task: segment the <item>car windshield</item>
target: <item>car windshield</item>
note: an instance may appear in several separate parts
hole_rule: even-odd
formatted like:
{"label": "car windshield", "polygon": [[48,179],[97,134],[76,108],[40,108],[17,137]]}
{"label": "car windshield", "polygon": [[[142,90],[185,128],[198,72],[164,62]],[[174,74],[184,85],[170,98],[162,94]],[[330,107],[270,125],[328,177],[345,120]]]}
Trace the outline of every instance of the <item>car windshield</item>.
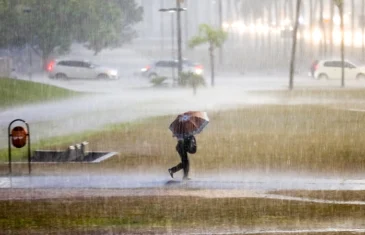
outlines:
{"label": "car windshield", "polygon": [[195,62],[194,64],[193,62],[188,60],[184,60],[183,63],[184,65],[189,66],[194,66]]}
{"label": "car windshield", "polygon": [[348,61],[348,62],[356,67],[363,66],[365,65],[359,60],[357,59],[352,59]]}
{"label": "car windshield", "polygon": [[90,67],[100,67],[100,65],[92,63],[88,63],[90,64]]}

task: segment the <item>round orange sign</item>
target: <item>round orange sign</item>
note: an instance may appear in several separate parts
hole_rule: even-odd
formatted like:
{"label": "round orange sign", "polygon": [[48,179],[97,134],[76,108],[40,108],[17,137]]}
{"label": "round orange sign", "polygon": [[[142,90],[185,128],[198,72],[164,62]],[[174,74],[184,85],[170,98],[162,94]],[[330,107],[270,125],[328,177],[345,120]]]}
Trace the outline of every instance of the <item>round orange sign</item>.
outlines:
{"label": "round orange sign", "polygon": [[27,137],[27,132],[23,127],[19,126],[12,128],[11,137],[13,146],[17,148],[21,148],[25,146],[26,145]]}

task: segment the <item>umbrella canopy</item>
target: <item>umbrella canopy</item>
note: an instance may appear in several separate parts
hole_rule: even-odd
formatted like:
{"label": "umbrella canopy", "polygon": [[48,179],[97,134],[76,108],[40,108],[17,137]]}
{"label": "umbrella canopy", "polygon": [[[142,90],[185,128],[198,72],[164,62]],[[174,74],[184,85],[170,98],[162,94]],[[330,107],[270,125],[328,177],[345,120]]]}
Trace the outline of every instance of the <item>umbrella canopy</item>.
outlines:
{"label": "umbrella canopy", "polygon": [[177,117],[170,125],[169,129],[172,131],[173,135],[177,137],[178,138],[183,138],[187,136],[199,134],[206,126],[209,122],[209,120],[208,116],[206,112],[194,111],[190,111],[179,115]]}

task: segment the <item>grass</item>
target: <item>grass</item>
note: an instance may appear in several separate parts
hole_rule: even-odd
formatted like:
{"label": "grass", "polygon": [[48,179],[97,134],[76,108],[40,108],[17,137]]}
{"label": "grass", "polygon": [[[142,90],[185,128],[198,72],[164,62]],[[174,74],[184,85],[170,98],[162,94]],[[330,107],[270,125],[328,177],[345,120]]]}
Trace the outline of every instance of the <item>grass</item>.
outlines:
{"label": "grass", "polygon": [[358,88],[344,89],[339,87],[338,89],[332,89],[334,88],[329,89],[323,88],[325,89],[309,89],[297,88],[293,90],[283,90],[279,91],[275,90],[267,91],[255,91],[249,92],[255,94],[274,95],[275,97],[279,97],[288,100],[288,98],[309,98],[316,99],[320,98],[327,99],[335,99],[340,101],[344,101],[347,99],[361,99],[361,100],[365,98],[365,93],[363,88]]}
{"label": "grass", "polygon": [[143,229],[150,231],[165,231],[171,229],[186,231],[208,230],[223,228],[267,228],[274,227],[278,229],[322,228],[321,224],[325,224],[329,227],[338,225],[340,221],[350,220],[355,227],[356,223],[361,224],[365,217],[365,206],[353,205],[337,205],[253,198],[230,198],[210,199],[195,197],[184,197],[152,196],[136,197],[91,198],[60,199],[27,201],[0,201],[0,230],[13,232],[20,231],[40,231],[44,230],[48,232],[61,229],[76,230],[86,229],[117,228],[126,231],[136,231]]}
{"label": "grass", "polygon": [[342,201],[365,201],[365,191],[362,190],[358,191],[348,191],[326,190],[315,190],[311,191],[303,190],[287,190],[283,191],[276,191],[270,192],[268,193],[275,194],[304,198],[317,199],[325,200]]}
{"label": "grass", "polygon": [[[63,231],[67,235],[74,231],[86,234],[98,234],[104,229],[110,233],[110,229],[116,233],[125,233],[136,232],[141,234],[155,232],[160,233],[184,233],[186,229],[193,232],[206,231],[219,231],[219,229],[244,228],[255,230],[268,228],[281,229],[320,228],[334,228],[344,224],[354,228],[364,227],[365,215],[365,205],[344,205],[258,198],[219,198],[213,199],[194,197],[147,196],[143,197],[135,197],[84,198],[20,201],[0,201],[0,231],[10,234],[30,234],[57,234]],[[321,173],[332,173],[339,175],[363,173],[365,169],[365,150],[363,146],[365,139],[365,113],[336,109],[323,105],[263,105],[210,113],[210,123],[204,132],[197,136],[198,152],[190,157],[192,171],[204,172],[257,170],[270,171],[307,171]],[[89,141],[91,150],[106,150],[120,152],[118,156],[100,164],[82,165],[59,164],[42,166],[34,166],[38,173],[63,171],[80,172],[86,169],[95,172],[105,173],[110,169],[121,171],[145,171],[155,167],[164,169],[177,163],[178,159],[175,149],[176,141],[171,136],[168,126],[175,116],[163,116],[137,122],[106,126],[104,130],[88,132],[45,140],[33,145],[33,149],[64,149],[71,144],[85,140]],[[347,201],[365,201],[365,191],[329,191],[278,191],[273,193],[300,197]],[[332,96],[340,100],[349,97],[362,99],[362,93],[357,91],[351,94],[346,92],[339,96],[315,91],[307,95]],[[26,157],[24,150],[13,150],[14,158],[20,160]],[[7,160],[7,148],[0,152],[0,159]],[[353,234],[344,232],[324,232],[320,234]]]}
{"label": "grass", "polygon": [[59,99],[71,97],[81,93],[45,84],[28,81],[6,78],[0,78],[0,108],[10,107],[16,105],[26,104],[50,100],[54,100]]}
{"label": "grass", "polygon": [[[198,151],[195,155],[191,155],[192,168],[198,169],[203,172],[208,171],[235,170],[239,171],[260,169],[267,172],[284,170],[329,173],[362,173],[365,168],[365,150],[363,146],[365,139],[365,113],[334,109],[319,105],[300,105],[294,106],[268,105],[220,112],[210,113],[210,123],[204,132],[197,136]],[[85,140],[89,141],[91,150],[100,151],[114,151],[120,153],[119,157],[106,162],[105,168],[118,166],[122,169],[135,168],[142,166],[166,166],[177,163],[178,159],[175,149],[176,141],[171,136],[168,125],[176,116],[163,116],[135,123],[115,125],[109,126],[101,131],[68,136],[45,141],[33,146],[34,148],[49,149],[66,149],[72,142]],[[1,159],[7,159],[7,148],[0,152]],[[19,159],[20,155],[13,154]]]}

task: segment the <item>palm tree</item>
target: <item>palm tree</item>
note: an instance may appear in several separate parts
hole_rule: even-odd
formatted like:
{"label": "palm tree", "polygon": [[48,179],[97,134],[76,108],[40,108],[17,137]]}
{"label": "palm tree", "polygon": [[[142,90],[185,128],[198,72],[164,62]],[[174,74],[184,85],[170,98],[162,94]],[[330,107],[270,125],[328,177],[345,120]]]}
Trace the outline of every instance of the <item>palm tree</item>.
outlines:
{"label": "palm tree", "polygon": [[338,8],[340,16],[340,21],[341,21],[340,25],[341,31],[341,52],[342,70],[341,83],[341,87],[344,87],[345,85],[344,78],[345,80],[344,65],[344,48],[345,50],[344,43],[344,4],[343,0],[333,0],[336,5]]}
{"label": "palm tree", "polygon": [[208,43],[209,47],[209,51],[211,70],[211,85],[214,86],[214,75],[215,71],[214,62],[214,51],[216,48],[220,48],[226,40],[228,35],[225,31],[220,28],[215,29],[209,25],[205,24],[201,24],[199,27],[199,33],[198,35],[193,37],[189,42],[189,47],[192,48],[196,47],[196,46]]}
{"label": "palm tree", "polygon": [[363,37],[365,29],[364,26],[365,21],[364,23],[365,7],[365,0],[362,0],[361,7],[362,11],[361,22],[362,38],[362,61],[364,61],[365,55],[365,50],[364,35]]}
{"label": "palm tree", "polygon": [[355,52],[355,1],[353,0],[351,2],[351,28],[352,32],[351,36],[352,34],[351,43],[351,53],[354,54]]}
{"label": "palm tree", "polygon": [[295,60],[296,48],[297,36],[297,32],[299,24],[300,10],[301,4],[301,0],[297,0],[295,20],[294,28],[293,33],[293,39],[292,50],[290,66],[290,74],[289,87],[292,91],[293,87],[293,82],[295,66]]}

